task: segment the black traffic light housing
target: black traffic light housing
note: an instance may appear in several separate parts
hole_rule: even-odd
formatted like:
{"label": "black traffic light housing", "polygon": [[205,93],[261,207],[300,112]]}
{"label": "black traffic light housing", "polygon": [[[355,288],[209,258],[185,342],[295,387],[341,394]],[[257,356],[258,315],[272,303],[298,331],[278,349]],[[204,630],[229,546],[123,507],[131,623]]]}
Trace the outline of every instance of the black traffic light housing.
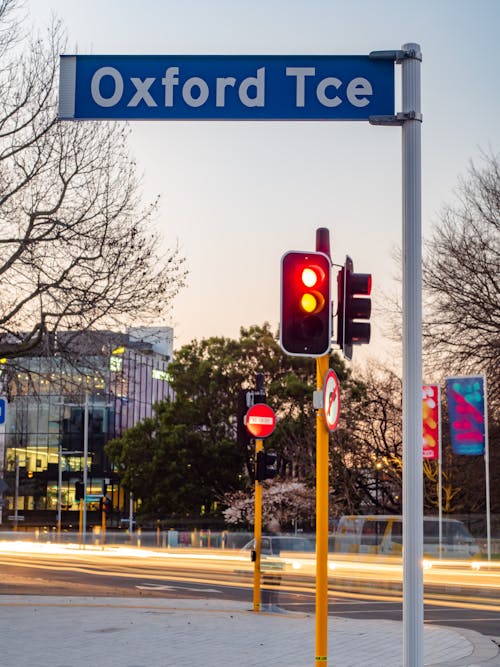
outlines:
{"label": "black traffic light housing", "polygon": [[281,297],[280,342],[283,351],[290,355],[313,357],[319,357],[328,354],[331,348],[332,328],[331,285],[331,262],[329,256],[322,252],[291,251],[284,254],[281,261]]}
{"label": "black traffic light housing", "polygon": [[257,373],[256,380],[256,385],[254,390],[239,389],[237,397],[237,443],[245,449],[250,446],[252,438],[245,424],[245,418],[249,408],[258,403],[266,403],[266,394],[264,384],[264,373]]}
{"label": "black traffic light housing", "polygon": [[99,503],[100,507],[100,511],[106,513],[104,514],[108,515],[111,513],[112,509],[112,502],[110,498],[106,496],[102,496]]}
{"label": "black traffic light housing", "polygon": [[80,480],[75,482],[75,500],[79,501],[80,500],[84,499],[85,495],[85,491],[83,481]]}
{"label": "black traffic light housing", "polygon": [[261,450],[262,451],[257,452],[256,471],[256,478],[259,482],[276,477],[278,472],[277,467],[277,454],[273,452]]}
{"label": "black traffic light housing", "polygon": [[368,274],[354,273],[352,259],[347,255],[344,265],[337,276],[338,297],[337,341],[346,359],[351,360],[353,345],[367,344],[370,340],[371,329],[369,321],[371,314],[371,300],[369,296],[371,292],[372,276]]}

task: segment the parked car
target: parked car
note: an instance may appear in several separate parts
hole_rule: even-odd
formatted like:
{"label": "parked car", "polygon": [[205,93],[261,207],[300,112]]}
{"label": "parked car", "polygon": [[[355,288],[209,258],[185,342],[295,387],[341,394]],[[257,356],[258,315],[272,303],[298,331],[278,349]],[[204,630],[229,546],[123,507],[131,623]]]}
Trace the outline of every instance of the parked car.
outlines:
{"label": "parked car", "polygon": [[[403,530],[402,517],[398,515],[352,515],[341,517],[336,534],[335,551],[342,553],[362,553],[389,554],[402,555]],[[424,555],[431,558],[440,556],[462,558],[470,558],[479,555],[479,547],[463,522],[455,519],[443,518],[441,528],[441,545],[439,541],[439,517],[424,517],[423,527],[424,547]]]}
{"label": "parked car", "polygon": [[[266,535],[261,537],[261,556],[274,556],[279,557],[284,552],[315,553],[315,543],[313,539],[309,539],[305,537],[282,535],[276,535],[268,536]],[[251,539],[241,550],[250,552],[255,549],[255,540]]]}

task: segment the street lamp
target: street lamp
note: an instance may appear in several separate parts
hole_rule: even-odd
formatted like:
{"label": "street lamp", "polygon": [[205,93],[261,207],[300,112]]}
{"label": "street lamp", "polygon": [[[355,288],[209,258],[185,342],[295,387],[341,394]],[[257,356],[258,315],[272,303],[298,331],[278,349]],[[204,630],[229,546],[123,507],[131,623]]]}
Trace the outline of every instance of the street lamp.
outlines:
{"label": "street lamp", "polygon": [[375,462],[375,491],[376,505],[376,509],[377,515],[379,512],[379,474],[383,467],[383,462],[377,459]]}
{"label": "street lamp", "polygon": [[57,531],[59,535],[61,531],[62,511],[62,456],[70,456],[83,455],[83,451],[62,451],[62,446],[60,443],[58,453],[58,495],[57,508],[58,506],[57,515]]}
{"label": "street lamp", "polygon": [[[81,541],[85,546],[86,538],[86,527],[87,515],[86,498],[87,490],[88,468],[88,441],[89,419],[89,393],[87,389],[85,393],[84,410],[84,422],[83,463],[83,487],[84,491],[83,508],[83,516],[81,530]],[[81,404],[67,403],[64,402],[60,404],[66,407],[81,407]],[[60,478],[59,483],[59,495],[61,488],[62,482]],[[60,519],[60,510],[58,513],[58,522]]]}
{"label": "street lamp", "polygon": [[[82,512],[80,516],[82,517],[81,526],[81,542],[85,547],[86,539],[87,513],[87,503],[86,499],[87,493],[88,469],[88,456],[89,434],[89,391],[85,390],[84,413],[83,454],[83,485],[84,495]],[[64,402],[60,404],[66,407],[81,407],[81,404],[75,403],[66,403]],[[103,404],[97,403],[91,404],[107,407],[113,404],[109,403]],[[61,482],[59,485],[59,490],[61,487]],[[80,454],[83,452],[77,452]]]}

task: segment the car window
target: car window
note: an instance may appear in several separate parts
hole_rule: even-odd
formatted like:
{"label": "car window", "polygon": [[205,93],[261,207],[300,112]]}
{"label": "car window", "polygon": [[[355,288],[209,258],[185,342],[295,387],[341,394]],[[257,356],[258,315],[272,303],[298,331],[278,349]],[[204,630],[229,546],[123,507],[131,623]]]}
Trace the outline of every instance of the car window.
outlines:
{"label": "car window", "polygon": [[271,541],[269,538],[263,537],[261,540],[261,553],[264,554],[272,554],[273,552],[271,546]]}
{"label": "car window", "polygon": [[315,550],[314,544],[311,540],[303,539],[305,538],[287,537],[278,537],[273,540],[274,544],[273,548],[282,551],[309,552]]}
{"label": "car window", "polygon": [[[307,552],[315,552],[315,544],[314,540],[303,538],[299,538],[292,536],[263,536],[261,539],[261,555],[268,555],[279,556],[282,551]],[[244,546],[242,550],[248,550],[255,549],[255,540],[253,539]]]}
{"label": "car window", "polygon": [[361,537],[361,544],[363,545],[378,546],[381,542],[384,536],[387,526],[388,521],[381,521],[366,521],[363,526]]}
{"label": "car window", "polygon": [[439,522],[432,520],[424,520],[423,528],[424,532],[424,542],[428,544],[437,544],[439,540]]}

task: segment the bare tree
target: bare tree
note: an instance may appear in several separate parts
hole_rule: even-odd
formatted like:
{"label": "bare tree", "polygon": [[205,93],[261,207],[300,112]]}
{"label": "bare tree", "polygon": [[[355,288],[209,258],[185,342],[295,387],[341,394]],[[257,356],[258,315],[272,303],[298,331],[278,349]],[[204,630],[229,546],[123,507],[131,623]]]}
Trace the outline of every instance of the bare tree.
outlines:
{"label": "bare tree", "polygon": [[485,372],[488,377],[492,398],[499,395],[500,389],[500,168],[498,156],[486,154],[480,168],[471,163],[466,179],[460,181],[457,205],[446,207],[427,247],[423,276],[426,299],[424,336],[428,363],[459,374]]}
{"label": "bare tree", "polygon": [[373,363],[365,370],[363,378],[366,388],[366,396],[365,403],[352,430],[358,444],[356,457],[359,474],[357,478],[357,487],[360,499],[364,506],[368,508],[372,507],[379,513],[398,513],[401,507],[402,465],[402,390],[400,377],[388,368]]}
{"label": "bare tree", "polygon": [[17,0],[0,0],[0,7],[0,332],[0,357],[13,358],[50,346],[56,332],[108,327],[121,328],[135,321],[144,324],[162,324],[174,296],[183,284],[185,272],[177,249],[160,252],[160,240],[152,225],[157,203],[145,207],[141,202],[135,165],[127,150],[127,129],[123,124],[56,121],[58,54],[64,51],[64,37],[60,24],[54,21],[43,38],[18,39]]}

